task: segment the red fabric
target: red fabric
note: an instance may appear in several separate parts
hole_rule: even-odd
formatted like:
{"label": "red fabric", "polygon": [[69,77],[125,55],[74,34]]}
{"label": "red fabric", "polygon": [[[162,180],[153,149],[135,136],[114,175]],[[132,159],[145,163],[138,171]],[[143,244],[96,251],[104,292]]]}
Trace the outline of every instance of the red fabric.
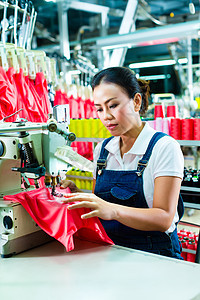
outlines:
{"label": "red fabric", "polygon": [[67,94],[62,92],[61,90],[57,90],[55,93],[54,102],[54,106],[59,105],[65,104],[69,104],[69,102]]}
{"label": "red fabric", "polygon": [[91,118],[99,118],[97,112],[97,111],[94,105],[94,101],[93,103],[90,99],[86,99],[85,102],[84,111],[85,109],[85,117],[86,119]]}
{"label": "red fabric", "polygon": [[70,96],[69,99],[70,116],[70,118],[78,119],[79,118],[78,109],[78,102],[72,97],[74,96]]}
{"label": "red fabric", "polygon": [[[23,86],[22,86],[19,88],[16,86],[19,85],[17,84],[22,85],[22,80],[21,82],[20,78],[22,75],[22,73],[18,75],[16,75],[16,70],[15,72],[14,68],[9,68],[7,72],[7,75],[9,79],[10,83],[10,85],[13,89],[13,94],[15,98],[16,104],[16,111],[22,108],[23,110],[18,113],[18,116],[21,118],[26,118],[29,122],[31,118],[30,117],[29,112],[27,108],[26,103],[24,100],[24,96],[23,96],[25,92]],[[16,118],[16,114],[15,116],[15,120]]]}
{"label": "red fabric", "polygon": [[56,239],[60,242],[65,246],[67,251],[70,251],[74,249],[74,245],[73,236],[76,235],[87,240],[102,243],[114,244],[109,238],[106,233],[98,218],[81,219],[81,215],[87,213],[90,209],[82,208],[72,210],[68,210],[67,207],[70,204],[64,204],[60,202],[56,201],[55,197],[51,195],[50,190],[46,188],[40,188],[28,192],[24,192],[14,195],[4,196],[4,200],[9,200],[15,202],[20,202],[30,215],[37,224],[48,234]]}
{"label": "red fabric", "polygon": [[27,115],[22,117],[27,117],[29,121],[34,122],[40,122],[42,121],[41,116],[43,116],[42,111],[40,107],[37,103],[36,99],[33,94],[32,94],[30,89],[26,82],[24,74],[22,69],[21,68],[18,74],[17,72],[14,76],[14,78],[17,90],[17,94],[21,97],[18,98],[18,105],[23,105]]}
{"label": "red fabric", "polygon": [[[96,118],[98,118],[97,112],[94,105],[93,101],[89,99],[84,100],[80,97],[77,97],[77,99],[74,99],[72,95],[68,98],[66,93],[61,91],[62,90],[57,90],[59,91],[56,91],[54,102],[54,106],[56,105],[65,104],[69,104],[70,114],[70,118],[75,119]],[[74,141],[71,146],[74,150],[81,155],[90,160],[93,160],[93,144],[90,142],[78,142]]]}
{"label": "red fabric", "polygon": [[88,159],[89,160],[93,160],[93,143],[91,142],[78,142],[74,141],[76,142],[72,142],[71,146],[74,151],[75,151],[82,156]]}
{"label": "red fabric", "polygon": [[[3,118],[12,114],[16,111],[17,104],[17,100],[16,95],[14,88],[11,84],[7,75],[5,71],[1,66],[0,68],[0,119],[4,119]],[[7,122],[11,122],[14,121],[16,117],[13,116],[6,120]]]}
{"label": "red fabric", "polygon": [[[38,94],[36,90],[34,85],[34,81],[32,80],[27,76],[25,78],[24,76],[24,81],[23,83],[27,92],[27,99],[29,104],[30,102],[29,112],[30,110],[31,112],[32,123],[33,122],[46,122],[48,119],[48,115],[44,107],[45,106],[43,102],[42,102],[43,100]],[[32,107],[34,111],[31,111],[32,109]],[[33,102],[32,100],[33,98]],[[38,113],[38,117],[37,115]]]}
{"label": "red fabric", "polygon": [[43,73],[42,72],[38,72],[36,75],[35,82],[35,89],[39,96],[40,104],[43,108],[44,113],[46,116],[47,117],[50,112],[51,114],[51,104],[48,96],[47,81]]}
{"label": "red fabric", "polygon": [[78,104],[78,118],[83,119],[85,119],[85,114],[84,103],[85,101],[80,97],[79,97],[76,99],[73,100],[76,101]]}
{"label": "red fabric", "polygon": [[[48,118],[48,114],[51,110],[51,106],[50,102],[48,98],[47,83],[43,73],[37,73],[35,82],[30,80],[27,76],[25,77],[21,68],[18,74],[12,67],[8,69],[7,74],[0,66],[0,119],[9,115],[13,113],[22,108],[24,109],[17,114],[21,118],[25,118],[29,121],[34,122],[46,122]],[[11,122],[16,120],[17,115],[16,115],[5,121]]]}

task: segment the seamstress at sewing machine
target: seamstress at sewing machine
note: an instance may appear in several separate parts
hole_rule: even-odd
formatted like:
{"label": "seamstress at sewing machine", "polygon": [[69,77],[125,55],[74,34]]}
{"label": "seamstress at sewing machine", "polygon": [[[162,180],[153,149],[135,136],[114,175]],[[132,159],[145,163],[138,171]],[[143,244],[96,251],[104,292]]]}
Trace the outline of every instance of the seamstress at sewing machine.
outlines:
{"label": "seamstress at sewing machine", "polygon": [[90,208],[92,211],[82,216],[83,219],[91,218],[96,216],[100,218],[108,235],[116,244],[153,253],[181,259],[180,254],[181,250],[177,235],[177,224],[183,213],[183,202],[179,195],[184,165],[183,156],[179,144],[171,137],[157,132],[146,123],[141,121],[140,115],[146,111],[148,107],[149,86],[147,82],[137,79],[131,70],[121,67],[104,69],[94,76],[92,84],[93,89],[94,103],[100,119],[105,127],[109,130],[112,136],[97,145],[94,154],[94,165],[96,165],[93,182],[93,194],[81,193],[72,181],[62,181],[62,188],[69,186],[73,194],[69,194],[65,202],[79,201],[69,206],[69,210],[84,207]]}
{"label": "seamstress at sewing machine", "polygon": [[[39,123],[32,123],[21,120],[19,122],[9,123],[0,123],[0,253],[1,257],[9,257],[15,254],[45,243],[51,240],[50,236],[43,231],[39,227],[19,202],[7,201],[3,200],[4,196],[9,195],[14,195],[24,191],[24,187],[29,191],[35,188],[30,185],[29,178],[35,181],[35,187],[38,187],[38,181],[42,176],[47,175],[48,185],[52,186],[52,193],[55,193],[56,178],[60,170],[64,170],[68,167],[67,163],[57,159],[54,155],[58,146],[70,145],[76,136],[68,130],[68,121],[60,123],[50,118],[47,124]],[[68,116],[68,106],[55,109],[59,113],[61,108],[65,108],[64,115]]]}

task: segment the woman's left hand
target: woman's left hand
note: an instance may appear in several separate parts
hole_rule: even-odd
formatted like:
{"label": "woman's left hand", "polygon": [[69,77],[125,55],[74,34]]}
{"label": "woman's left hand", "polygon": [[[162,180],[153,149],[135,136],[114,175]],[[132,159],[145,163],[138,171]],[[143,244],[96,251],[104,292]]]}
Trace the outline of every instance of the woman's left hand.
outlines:
{"label": "woman's left hand", "polygon": [[68,207],[69,210],[79,208],[83,208],[83,207],[92,209],[90,210],[92,211],[88,213],[81,216],[82,219],[85,219],[93,217],[98,217],[105,220],[112,220],[114,217],[115,212],[114,207],[116,205],[103,200],[95,195],[91,193],[74,193],[72,194],[66,194],[64,197],[67,199],[62,199],[63,203],[67,203],[74,202],[78,201],[78,202],[69,206]]}

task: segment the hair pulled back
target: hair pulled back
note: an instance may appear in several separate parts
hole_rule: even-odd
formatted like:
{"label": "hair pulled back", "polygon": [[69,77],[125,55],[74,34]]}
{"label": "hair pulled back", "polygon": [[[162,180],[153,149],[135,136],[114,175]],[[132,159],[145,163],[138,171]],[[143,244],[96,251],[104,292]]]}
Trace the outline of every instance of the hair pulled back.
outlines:
{"label": "hair pulled back", "polygon": [[134,97],[136,93],[140,93],[142,98],[142,102],[140,110],[140,114],[144,114],[147,111],[148,107],[148,101],[150,88],[149,86],[149,82],[145,81],[146,80],[137,79],[133,71],[128,68],[124,67],[109,67],[111,68],[104,69],[99,72],[93,77],[92,84],[92,89],[93,89],[102,83],[111,83],[115,84],[119,86],[126,92],[130,99]]}

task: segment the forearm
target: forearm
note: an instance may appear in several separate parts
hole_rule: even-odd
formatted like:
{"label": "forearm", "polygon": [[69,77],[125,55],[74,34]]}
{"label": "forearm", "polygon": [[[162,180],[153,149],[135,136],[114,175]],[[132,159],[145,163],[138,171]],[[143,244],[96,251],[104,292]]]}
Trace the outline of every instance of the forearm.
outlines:
{"label": "forearm", "polygon": [[113,215],[113,219],[116,220],[125,225],[132,228],[145,231],[161,231],[163,232],[167,230],[170,226],[173,219],[173,217],[168,213],[164,210],[159,208],[135,208],[127,207],[120,205],[113,204],[113,211],[114,211]]}

